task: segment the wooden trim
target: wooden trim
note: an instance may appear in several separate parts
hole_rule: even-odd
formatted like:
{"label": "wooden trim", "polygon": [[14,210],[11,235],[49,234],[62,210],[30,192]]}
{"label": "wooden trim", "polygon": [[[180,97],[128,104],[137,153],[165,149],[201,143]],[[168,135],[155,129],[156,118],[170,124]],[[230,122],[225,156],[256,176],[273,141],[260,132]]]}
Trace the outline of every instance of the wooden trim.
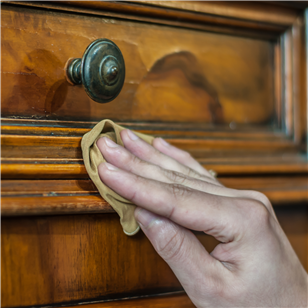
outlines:
{"label": "wooden trim", "polygon": [[305,123],[303,123],[303,129],[306,133],[305,139],[306,143],[305,151],[307,160],[308,160],[308,7],[305,11],[304,22],[305,28],[303,32],[304,48],[303,55],[304,53],[304,61],[305,65],[303,66],[304,72],[304,79],[305,79],[303,83],[304,95],[303,101],[305,118]]}
{"label": "wooden trim", "polygon": [[[281,128],[287,138],[291,138],[300,150],[307,153],[307,142],[305,136],[307,128],[307,116],[307,109],[305,101],[307,100],[307,91],[304,84],[305,77],[307,74],[307,68],[301,63],[307,63],[307,56],[304,55],[305,45],[307,44],[307,40],[304,35],[305,31],[304,26],[304,18],[302,12],[296,19],[293,24],[281,37],[281,52],[275,52],[275,63],[278,63],[278,58],[281,57],[281,82],[282,91],[276,90],[276,99],[281,92]],[[276,84],[279,83],[278,72],[275,74]]]}
{"label": "wooden trim", "polygon": [[[167,141],[176,146],[184,148],[209,148],[213,149],[220,148],[218,149],[231,148],[272,150],[283,149],[291,149],[295,146],[292,141],[280,139],[276,140],[250,140],[249,135],[245,138],[241,139],[236,139],[230,138],[229,140],[223,139],[201,139],[191,138],[187,139],[181,138],[166,138]],[[59,147],[80,148],[81,137],[69,136],[70,137],[62,136],[59,137],[49,136],[9,135],[1,134],[1,143],[3,147],[10,146],[25,146],[36,147],[40,146]]]}
{"label": "wooden trim", "polygon": [[[168,295],[153,296],[149,296],[138,298],[130,299],[126,299],[113,301],[98,303],[91,303],[81,306],[87,308],[111,308],[115,307],[130,308],[139,308],[143,307],[158,308],[168,308],[172,307],[183,308],[193,308],[195,307],[189,298],[186,294],[166,294]],[[70,307],[74,308],[81,307],[79,305]]]}
{"label": "wooden trim", "polygon": [[2,179],[16,179],[20,178],[33,179],[46,179],[51,178],[55,179],[64,178],[87,178],[88,176],[87,172],[83,164],[52,163],[31,164],[19,163],[15,163],[9,164],[5,163],[1,163],[1,175]]}
{"label": "wooden trim", "polygon": [[[84,166],[81,160],[74,161],[71,163],[64,163],[65,160],[57,160],[53,159],[46,163],[46,161],[38,161],[38,163],[33,163],[33,160],[29,161],[18,159],[18,162],[2,160],[1,169],[1,173],[2,179],[57,179],[61,178],[68,179],[73,179],[88,178],[88,175]],[[276,158],[277,159],[268,160],[264,162],[260,161],[253,163],[250,161],[245,162],[245,160],[234,160],[230,159],[226,160],[207,160],[200,161],[205,168],[209,169],[213,169],[221,176],[225,175],[270,174],[281,174],[285,173],[290,174],[308,174],[308,166],[305,159],[297,159],[287,160]]]}
{"label": "wooden trim", "polygon": [[6,197],[1,199],[1,215],[3,216],[48,215],[80,214],[91,213],[113,213],[114,211],[108,203],[98,195],[87,195],[83,196],[67,196],[45,197]]}
{"label": "wooden trim", "polygon": [[293,139],[295,143],[299,144],[301,141],[301,104],[301,100],[302,100],[300,91],[301,83],[301,64],[303,60],[301,56],[301,32],[303,29],[303,22],[302,18],[298,17],[294,24],[292,28],[292,102],[292,113],[291,113],[293,117],[292,121],[293,127]]}
{"label": "wooden trim", "polygon": [[182,10],[202,13],[240,19],[243,20],[250,20],[267,23],[278,24],[289,26],[293,24],[298,14],[298,10],[292,10],[278,6],[274,3],[270,4],[266,2],[246,2],[224,1],[215,2],[211,1],[161,1],[141,0],[139,1],[130,1],[136,3],[141,3],[145,4],[171,8]]}
{"label": "wooden trim", "polygon": [[[58,180],[37,180],[2,180],[1,185],[1,191],[2,197],[34,196],[32,195],[43,197],[65,196],[72,195],[99,195],[98,191],[93,183],[90,179]],[[225,186],[236,189],[257,190],[268,192],[281,190],[282,191],[300,191],[307,190],[308,186],[307,177],[302,175],[292,175],[286,176],[283,175],[279,176],[267,176],[245,177],[219,177],[219,181]]]}
{"label": "wooden trim", "polygon": [[281,40],[278,40],[280,41],[276,43],[274,47],[274,59],[273,63],[274,67],[274,94],[275,104],[276,118],[277,128],[281,130],[282,128],[282,112],[283,108],[282,95],[282,55]]}
{"label": "wooden trim", "polygon": [[[3,216],[47,215],[79,214],[88,213],[111,213],[115,211],[112,208],[99,194],[91,180],[2,180],[1,186],[2,198],[1,212]],[[308,185],[306,176],[277,176],[275,177],[247,177],[243,178],[237,177],[223,177],[219,178],[220,182],[226,186],[236,189],[257,190],[264,193],[274,205],[307,204],[308,198],[307,190]]]}
{"label": "wooden trim", "polygon": [[[201,138],[215,138],[250,139],[270,139],[281,140],[286,137],[283,132],[267,130],[263,128],[257,128],[249,127],[244,130],[232,130],[226,127],[219,127],[206,130],[197,126],[187,125],[187,129],[183,129],[184,125],[161,123],[152,124],[146,123],[116,122],[118,124],[134,130],[137,130],[142,133],[158,136],[186,137]],[[30,126],[24,123],[31,120],[14,120],[6,118],[2,118],[1,130],[3,135],[43,136],[48,136],[53,137],[60,136],[71,137],[82,136],[89,131],[98,122],[91,122],[86,124],[76,121],[72,122],[58,121],[36,121],[36,126]],[[52,125],[64,125],[66,124],[71,127],[55,127]],[[86,127],[78,127],[79,124]]]}
{"label": "wooden trim", "polygon": [[293,109],[293,102],[294,104],[293,95],[293,75],[292,68],[293,70],[292,59],[293,55],[292,40],[292,29],[289,29],[283,36],[283,58],[284,64],[283,62],[284,68],[283,72],[284,74],[284,86],[283,84],[284,94],[283,98],[284,100],[284,128],[287,136],[293,136],[293,126],[294,122]]}
{"label": "wooden trim", "polygon": [[[252,37],[267,39],[277,39],[277,36],[285,31],[290,25],[296,10],[292,10],[292,13],[288,15],[283,14],[284,17],[289,16],[285,22],[281,22],[282,17],[275,21],[259,20],[249,20],[236,16],[232,17],[228,16],[222,16],[209,13],[188,11],[164,7],[138,2],[84,1],[57,1],[41,2],[3,1],[4,4],[30,6],[40,8],[82,13],[108,17],[125,19],[150,23],[160,24],[192,29]],[[266,5],[263,12],[267,11],[268,7]]]}

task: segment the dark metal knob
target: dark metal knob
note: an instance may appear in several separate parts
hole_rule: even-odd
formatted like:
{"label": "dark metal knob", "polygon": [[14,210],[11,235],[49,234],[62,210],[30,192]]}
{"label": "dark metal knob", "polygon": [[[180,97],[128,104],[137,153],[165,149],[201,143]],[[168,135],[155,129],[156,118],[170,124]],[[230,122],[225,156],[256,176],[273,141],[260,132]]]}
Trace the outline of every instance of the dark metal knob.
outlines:
{"label": "dark metal knob", "polygon": [[99,103],[106,103],[111,101],[117,97],[123,87],[125,76],[125,65],[123,56],[117,45],[108,39],[97,39],[90,44],[85,51],[82,58],[76,58],[68,60],[66,67],[66,75],[67,79],[71,84],[76,85],[82,84],[86,92],[91,99]]}

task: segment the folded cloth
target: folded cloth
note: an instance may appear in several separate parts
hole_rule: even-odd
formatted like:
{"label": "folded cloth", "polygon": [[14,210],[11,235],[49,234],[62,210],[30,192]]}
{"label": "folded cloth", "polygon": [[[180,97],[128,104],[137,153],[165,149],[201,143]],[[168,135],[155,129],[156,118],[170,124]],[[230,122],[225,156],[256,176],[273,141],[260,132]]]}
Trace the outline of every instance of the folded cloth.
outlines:
{"label": "folded cloth", "polygon": [[[96,143],[99,138],[104,137],[108,137],[119,145],[124,146],[120,133],[125,128],[116,124],[110,120],[103,120],[96,125],[93,129],[84,135],[81,142],[82,154],[87,172],[97,188],[100,194],[114,209],[120,215],[120,222],[123,228],[124,233],[128,235],[133,235],[137,233],[140,228],[134,216],[135,205],[133,203],[117,194],[103,183],[100,178],[98,172],[98,167],[101,163],[106,161],[99,149]],[[151,145],[154,137],[135,132],[136,135]]]}

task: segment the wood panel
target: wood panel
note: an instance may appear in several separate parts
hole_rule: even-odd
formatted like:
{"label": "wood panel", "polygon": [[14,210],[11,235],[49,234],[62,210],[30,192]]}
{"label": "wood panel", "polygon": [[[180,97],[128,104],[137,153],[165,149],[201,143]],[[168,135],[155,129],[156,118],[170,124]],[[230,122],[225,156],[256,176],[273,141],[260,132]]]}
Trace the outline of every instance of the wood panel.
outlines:
{"label": "wood panel", "polygon": [[[145,307],[152,308],[191,308],[195,307],[187,295],[179,294],[180,295],[175,295],[159,296],[142,298],[134,299],[127,299],[119,301],[105,302],[93,304],[85,305],[82,307],[89,308],[109,308],[115,307],[130,308],[134,307],[135,308]],[[74,306],[71,308],[76,308],[81,306]]]}
{"label": "wood panel", "polygon": [[[168,266],[156,253],[141,231],[134,237],[127,237],[123,232],[116,214],[97,214],[93,215],[58,216],[10,218],[2,218],[1,229],[2,243],[2,307],[15,306],[39,305],[79,300],[113,298],[173,291],[182,289],[180,285]],[[212,250],[216,242],[209,237],[206,245]]]}
{"label": "wood panel", "polygon": [[292,245],[300,260],[307,272],[308,272],[308,207],[306,202],[306,207],[298,207],[294,206],[286,207],[279,207],[275,208],[276,215],[283,229]]}
{"label": "wood panel", "polygon": [[[2,218],[2,259],[2,307],[36,305],[41,305],[49,303],[82,302],[120,298],[145,294],[150,295],[179,290],[181,287],[169,268],[157,255],[141,231],[136,237],[127,237],[122,231],[116,214],[97,214],[95,215],[53,216],[40,217]],[[308,218],[307,207],[296,207],[276,208],[277,216],[290,241],[304,266],[307,270]],[[197,237],[210,252],[218,242],[213,238],[198,232]]]}
{"label": "wood panel", "polygon": [[[228,123],[271,125],[274,113],[273,82],[273,42],[264,40],[252,39],[146,24],[80,15],[21,8],[13,6],[2,5],[2,116],[50,119],[99,120],[106,117],[117,120],[211,123]],[[95,39],[101,37],[102,34],[117,43],[122,51],[126,62],[127,74],[125,84],[121,93],[116,100],[109,104],[100,105],[90,100],[80,86],[70,86],[64,79],[63,70],[66,60],[71,57],[80,57],[89,43]]]}

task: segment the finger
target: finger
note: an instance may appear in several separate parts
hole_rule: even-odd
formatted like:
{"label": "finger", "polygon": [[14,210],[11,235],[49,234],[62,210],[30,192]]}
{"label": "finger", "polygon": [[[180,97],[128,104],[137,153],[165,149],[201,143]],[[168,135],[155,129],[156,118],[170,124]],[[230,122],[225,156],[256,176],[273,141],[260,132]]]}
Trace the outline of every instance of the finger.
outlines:
{"label": "finger", "polygon": [[209,177],[214,178],[211,174],[210,172],[209,172],[198,163],[189,153],[178,148],[173,146],[161,138],[155,138],[153,142],[153,147],[158,150],[162,153],[170,157],[171,157],[180,163],[196,171],[201,174],[205,175]]}
{"label": "finger", "polygon": [[[148,238],[159,255],[163,258],[173,271],[191,299],[195,298],[197,294],[208,292],[203,288],[207,288],[207,282],[212,281],[213,277],[230,275],[230,272],[218,261],[209,254],[201,244],[192,232],[182,227],[163,217],[154,214],[146,210],[137,207],[135,211],[135,216],[145,234]],[[206,280],[202,286],[203,290],[200,290],[201,286],[200,283],[191,283],[194,281],[198,282]]]}
{"label": "finger", "polygon": [[98,169],[101,180],[109,187],[120,195],[129,200],[133,203],[152,212],[165,217],[184,227],[195,230],[202,231],[216,237],[219,241],[224,242],[233,240],[239,236],[240,229],[244,224],[234,227],[237,221],[242,221],[241,208],[236,206],[240,204],[241,200],[234,198],[231,203],[229,197],[219,196],[206,193],[176,184],[170,184],[144,178],[120,169],[108,163],[103,163],[99,165]]}
{"label": "finger", "polygon": [[[202,183],[207,184],[202,181],[198,182],[194,183],[193,178],[184,175],[175,171],[167,170],[159,166],[140,159],[136,156],[123,147],[117,144],[108,138],[104,137],[97,140],[97,145],[107,162],[108,162],[117,167],[141,176],[147,178],[168,183],[176,183],[185,185],[196,189],[200,189],[204,188],[206,192],[207,190],[202,185]],[[214,180],[210,178],[202,178],[202,179],[209,182],[209,183],[216,184]],[[218,187],[220,186],[215,185],[211,186]],[[187,182],[187,185],[183,182]],[[223,189],[223,186],[220,187]]]}
{"label": "finger", "polygon": [[[131,131],[126,129],[126,130],[121,131],[121,136],[125,147],[132,153],[138,157],[143,160],[159,166],[165,169],[179,172],[189,176],[201,179],[209,179],[213,180],[213,177],[201,174],[194,170],[180,163],[174,159],[162,153],[141,139]],[[217,185],[221,185],[219,182]]]}
{"label": "finger", "polygon": [[184,186],[212,194],[230,197],[237,197],[253,199],[261,201],[266,207],[272,211],[272,207],[268,199],[262,194],[258,192],[245,190],[238,190],[232,189],[222,186],[215,185],[216,183],[210,178],[200,180],[195,178],[190,177],[178,172],[164,169],[156,165],[147,162],[140,159],[126,149],[104,136],[97,141],[97,146],[105,157],[106,161],[119,168],[133,173],[142,177],[166,183],[172,184],[172,183],[184,185]]}

